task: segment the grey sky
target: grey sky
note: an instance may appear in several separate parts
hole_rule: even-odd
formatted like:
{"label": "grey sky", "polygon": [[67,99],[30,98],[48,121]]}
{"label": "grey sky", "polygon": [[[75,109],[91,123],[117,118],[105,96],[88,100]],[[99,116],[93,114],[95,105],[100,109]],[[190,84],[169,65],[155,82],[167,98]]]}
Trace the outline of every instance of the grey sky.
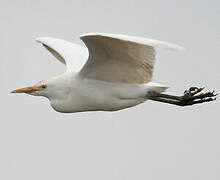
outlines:
{"label": "grey sky", "polygon": [[62,73],[66,69],[50,53],[34,41],[36,37],[47,36],[60,38],[82,44],[78,35],[89,32],[100,32],[119,33],[147,37],[179,44],[187,48],[186,53],[159,49],[158,52],[154,80],[170,86],[169,93],[180,94],[190,86],[203,86],[220,91],[219,51],[220,47],[220,0],[207,1],[141,0],[118,1],[84,0],[76,1],[40,0],[36,1],[20,0],[10,1],[2,0],[0,8],[1,25],[0,32],[0,80],[1,84],[0,103],[0,179],[13,180],[117,180],[220,180],[220,133],[219,128],[220,124],[219,101],[191,107],[182,108],[150,101],[132,108],[112,113],[102,112],[63,114],[53,111],[46,99],[24,95],[15,95],[8,92],[13,89],[33,84],[40,80]]}

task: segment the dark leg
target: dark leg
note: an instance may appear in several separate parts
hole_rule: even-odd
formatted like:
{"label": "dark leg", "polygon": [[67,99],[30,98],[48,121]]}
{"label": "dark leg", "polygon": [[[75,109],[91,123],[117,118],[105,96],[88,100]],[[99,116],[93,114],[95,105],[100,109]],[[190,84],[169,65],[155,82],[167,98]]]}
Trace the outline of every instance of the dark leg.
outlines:
{"label": "dark leg", "polygon": [[[200,93],[204,88],[191,87],[190,89],[184,92],[184,95],[180,96],[176,96],[165,94],[161,94],[153,92],[149,93],[149,99],[152,100],[167,103],[176,105],[181,106],[187,106],[201,103],[208,102],[216,100],[217,93],[216,95],[213,90],[213,92],[204,93]],[[198,94],[199,93],[201,94]]]}

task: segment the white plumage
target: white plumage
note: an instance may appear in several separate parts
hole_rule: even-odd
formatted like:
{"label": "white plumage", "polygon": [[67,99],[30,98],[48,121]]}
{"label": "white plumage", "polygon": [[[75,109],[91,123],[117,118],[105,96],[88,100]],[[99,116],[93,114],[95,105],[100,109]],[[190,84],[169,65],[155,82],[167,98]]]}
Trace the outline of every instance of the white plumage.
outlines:
{"label": "white plumage", "polygon": [[43,81],[41,81],[35,85],[35,89],[27,88],[18,89],[17,92],[24,92],[33,95],[39,95],[47,97],[50,101],[52,106],[56,111],[63,112],[96,111],[94,110],[112,111],[122,109],[136,105],[147,100],[149,91],[154,91],[158,93],[165,91],[168,87],[155,83],[151,82],[154,68],[155,58],[155,47],[159,47],[176,50],[185,50],[182,47],[168,43],[150,39],[115,34],[95,33],[81,35],[80,37],[88,48],[59,39],[46,37],[37,38],[36,40],[44,45],[58,60],[66,65],[66,72],[59,76]]}

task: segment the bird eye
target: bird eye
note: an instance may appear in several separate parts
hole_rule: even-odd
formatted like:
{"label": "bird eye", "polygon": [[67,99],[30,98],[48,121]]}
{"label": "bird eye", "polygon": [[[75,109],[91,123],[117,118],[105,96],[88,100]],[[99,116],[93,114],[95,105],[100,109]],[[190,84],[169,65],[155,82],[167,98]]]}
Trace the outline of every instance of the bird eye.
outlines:
{"label": "bird eye", "polygon": [[40,87],[44,89],[48,86],[45,85],[40,86]]}

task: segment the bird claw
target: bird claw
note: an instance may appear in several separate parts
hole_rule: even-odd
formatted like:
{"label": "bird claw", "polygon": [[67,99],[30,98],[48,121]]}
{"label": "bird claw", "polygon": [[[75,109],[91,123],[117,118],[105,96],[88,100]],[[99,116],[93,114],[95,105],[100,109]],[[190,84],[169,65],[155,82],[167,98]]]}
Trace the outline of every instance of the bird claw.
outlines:
{"label": "bird claw", "polygon": [[191,92],[195,91],[201,88],[196,87],[190,87],[188,91]]}
{"label": "bird claw", "polygon": [[213,101],[216,100],[217,97],[215,96],[219,95],[214,91],[205,93],[199,93],[205,88],[203,87],[204,88],[192,87],[190,88],[188,89],[190,90],[186,90],[185,89],[184,94],[181,98],[180,103],[182,106],[191,105],[200,103]]}
{"label": "bird claw", "polygon": [[184,96],[185,94],[193,96],[197,94],[203,90],[204,88],[205,87],[201,88],[195,87],[190,87],[189,89],[184,91]]}

